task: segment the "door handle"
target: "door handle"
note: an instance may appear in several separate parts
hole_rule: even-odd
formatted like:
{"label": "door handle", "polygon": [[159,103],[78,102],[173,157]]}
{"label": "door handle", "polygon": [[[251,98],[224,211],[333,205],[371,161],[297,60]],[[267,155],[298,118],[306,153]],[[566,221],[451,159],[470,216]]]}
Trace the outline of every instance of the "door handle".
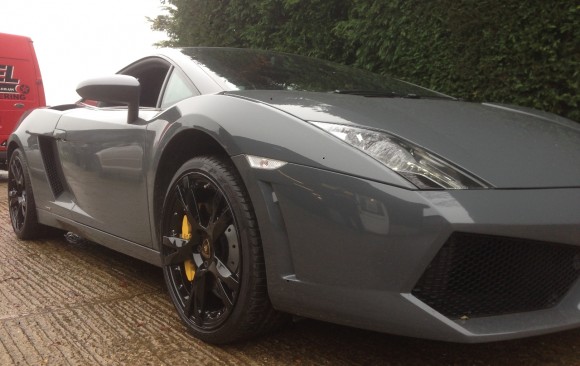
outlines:
{"label": "door handle", "polygon": [[18,103],[14,104],[15,109],[16,108],[20,108],[18,109],[24,108],[24,104],[22,103]]}

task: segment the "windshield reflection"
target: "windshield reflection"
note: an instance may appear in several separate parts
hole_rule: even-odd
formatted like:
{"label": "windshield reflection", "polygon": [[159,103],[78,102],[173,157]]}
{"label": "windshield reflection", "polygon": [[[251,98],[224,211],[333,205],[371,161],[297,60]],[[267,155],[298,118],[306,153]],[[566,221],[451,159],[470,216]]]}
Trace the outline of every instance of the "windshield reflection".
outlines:
{"label": "windshield reflection", "polygon": [[229,48],[184,48],[180,51],[190,57],[209,75],[226,90],[288,90],[322,92],[335,92],[366,95],[373,92],[382,94],[369,96],[413,96],[442,98],[447,96],[409,83],[338,64],[326,61],[295,55],[257,50]]}

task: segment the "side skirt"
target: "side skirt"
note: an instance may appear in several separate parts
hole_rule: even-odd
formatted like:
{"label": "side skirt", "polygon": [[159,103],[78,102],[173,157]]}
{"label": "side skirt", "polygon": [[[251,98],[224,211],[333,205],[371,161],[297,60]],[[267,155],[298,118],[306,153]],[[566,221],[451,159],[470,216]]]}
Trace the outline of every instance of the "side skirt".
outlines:
{"label": "side skirt", "polygon": [[99,244],[116,251],[146,262],[159,267],[162,267],[160,253],[154,250],[112,235],[77,222],[71,220],[44,210],[39,209],[37,212],[39,223],[72,232],[81,237]]}

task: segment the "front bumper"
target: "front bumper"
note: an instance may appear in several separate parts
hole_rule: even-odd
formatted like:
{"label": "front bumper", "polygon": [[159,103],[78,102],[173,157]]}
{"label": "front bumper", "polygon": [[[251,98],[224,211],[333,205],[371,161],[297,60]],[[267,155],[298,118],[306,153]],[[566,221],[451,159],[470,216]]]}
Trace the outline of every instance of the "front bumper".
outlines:
{"label": "front bumper", "polygon": [[[450,312],[421,296],[417,289],[423,276],[449,240],[456,234],[497,238],[516,238],[520,249],[528,242],[539,245],[551,243],[571,249],[566,262],[573,271],[580,272],[580,189],[412,191],[338,173],[289,164],[276,171],[251,170],[242,158],[234,161],[242,173],[253,202],[261,231],[268,274],[268,288],[272,302],[276,308],[299,315],[362,328],[416,337],[462,342],[482,342],[531,336],[580,326],[580,282],[573,276],[558,298],[548,299],[541,307],[517,306],[490,313],[482,312],[473,317],[471,308]],[[505,278],[495,276],[498,286],[476,286],[476,291],[499,291],[494,296],[501,300],[503,290],[516,288],[517,277],[534,271],[515,272],[507,270]],[[499,255],[507,267],[519,257],[512,255],[506,259]],[[472,270],[485,273],[485,263]],[[446,294],[454,292],[453,286]]]}

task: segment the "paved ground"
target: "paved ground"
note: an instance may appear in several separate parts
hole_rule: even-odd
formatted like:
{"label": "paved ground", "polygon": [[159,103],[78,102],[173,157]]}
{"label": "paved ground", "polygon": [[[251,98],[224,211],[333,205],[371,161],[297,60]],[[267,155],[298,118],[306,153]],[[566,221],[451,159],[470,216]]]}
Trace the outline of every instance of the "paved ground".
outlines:
{"label": "paved ground", "polygon": [[219,348],[207,345],[188,335],[176,315],[164,288],[161,271],[157,268],[93,244],[71,245],[61,238],[39,241],[18,241],[12,232],[7,214],[6,191],[7,173],[0,171],[0,365],[235,365],[518,365],[580,365],[580,330],[523,340],[481,345],[462,345],[413,339],[374,333],[313,321],[301,321],[271,335],[249,342]]}

